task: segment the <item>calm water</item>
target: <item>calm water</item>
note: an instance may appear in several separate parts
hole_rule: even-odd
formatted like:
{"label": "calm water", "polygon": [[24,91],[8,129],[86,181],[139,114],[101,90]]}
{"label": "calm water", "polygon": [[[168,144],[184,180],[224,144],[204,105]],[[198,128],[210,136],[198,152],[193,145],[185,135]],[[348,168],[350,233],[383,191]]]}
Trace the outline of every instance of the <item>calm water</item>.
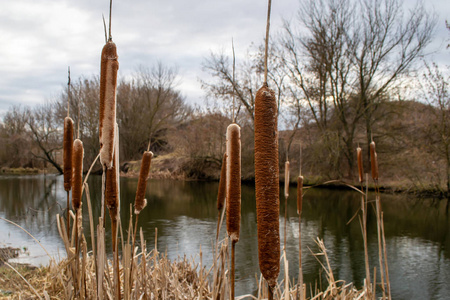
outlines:
{"label": "calm water", "polygon": [[[389,269],[393,299],[450,299],[450,228],[449,209],[447,201],[405,198],[400,196],[382,195]],[[203,254],[203,263],[210,266],[212,261],[213,241],[215,235],[217,215],[216,204],[217,183],[166,181],[150,181],[147,193],[148,207],[141,213],[139,224],[143,227],[148,249],[154,248],[155,228],[159,228],[157,241],[159,251],[167,251],[169,257],[174,259],[185,254],[199,262],[198,252],[201,246]],[[309,250],[316,251],[315,237],[323,238],[327,248],[335,278],[361,286],[365,271],[361,232],[357,218],[347,226],[347,223],[358,210],[360,203],[357,193],[318,189],[310,189],[305,196],[302,223],[303,264],[306,282],[313,284],[320,279],[320,266]],[[2,176],[0,180],[0,217],[13,221],[27,230],[56,258],[64,256],[63,245],[57,232],[55,215],[64,211],[66,200],[62,176],[22,176],[18,177]],[[246,185],[242,186],[242,215],[240,240],[236,247],[236,286],[238,295],[252,293],[257,289],[255,276],[258,272],[255,202],[254,187]],[[32,263],[38,265],[48,263],[48,257],[43,249],[23,231],[0,219],[0,247],[9,246],[23,248],[23,253],[15,261]],[[297,278],[298,254],[298,218],[296,212],[295,191],[292,187],[288,209],[287,254],[290,265],[290,276]],[[121,178],[121,207],[123,224],[127,224],[130,202],[134,202],[137,179]],[[368,219],[369,253],[372,268],[377,266],[377,240],[375,219]],[[101,177],[92,177],[89,182],[94,214],[99,215]],[[281,227],[281,241],[283,241],[284,203],[282,199],[280,221]],[[83,226],[89,228],[86,215]],[[88,205],[82,204],[86,214]],[[89,233],[86,229],[86,238],[90,241]]]}

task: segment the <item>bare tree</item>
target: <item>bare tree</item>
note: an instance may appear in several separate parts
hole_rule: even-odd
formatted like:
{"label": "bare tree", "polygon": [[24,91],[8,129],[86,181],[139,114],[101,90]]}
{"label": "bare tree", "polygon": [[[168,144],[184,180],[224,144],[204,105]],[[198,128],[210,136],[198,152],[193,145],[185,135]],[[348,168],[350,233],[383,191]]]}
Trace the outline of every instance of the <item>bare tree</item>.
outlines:
{"label": "bare tree", "polygon": [[141,154],[147,147],[151,139],[152,149],[163,149],[167,144],[167,140],[166,135],[168,131],[176,128],[181,122],[185,121],[185,117],[188,109],[180,92],[176,90],[177,80],[178,74],[176,69],[167,67],[161,63],[157,63],[152,69],[141,67],[131,81],[122,81],[119,86],[118,91],[118,120],[121,130],[120,132],[124,157],[131,159]]}
{"label": "bare tree", "polygon": [[288,68],[291,81],[301,93],[298,97],[306,103],[310,111],[312,118],[322,134],[326,137],[335,129],[340,141],[336,146],[340,147],[349,167],[349,172],[353,168],[355,141],[358,126],[364,127],[366,143],[370,143],[375,122],[377,109],[408,77],[418,59],[424,55],[426,46],[430,43],[436,20],[419,4],[408,15],[403,12],[400,0],[321,0],[317,1],[301,0],[297,28],[287,23],[282,38],[284,49],[284,60]]}
{"label": "bare tree", "polygon": [[[236,120],[239,120],[239,114],[242,108],[246,114],[240,118],[249,118],[253,127],[255,97],[258,90],[262,85],[263,81],[264,65],[264,47],[261,45],[254,50],[248,52],[247,57],[244,61],[237,64],[235,68],[235,76],[233,76],[233,68],[232,59],[222,52],[218,53],[211,53],[209,57],[204,60],[203,65],[203,69],[211,75],[214,80],[208,81],[202,81],[202,89],[204,89],[209,97],[221,99],[224,103],[224,105],[230,107],[234,96],[236,103]],[[269,63],[270,66],[268,75],[269,87],[275,91],[276,95],[279,113],[284,99],[284,94],[286,90],[285,81],[286,76],[282,65],[277,57],[278,50],[275,44],[270,46]]]}
{"label": "bare tree", "polygon": [[57,171],[62,175],[63,171],[56,159],[56,151],[62,149],[62,133],[60,124],[56,122],[54,106],[48,102],[47,103],[36,106],[31,112],[27,122],[30,129],[30,134],[38,149],[37,151],[32,151],[32,153],[35,157],[47,162],[54,166]]}
{"label": "bare tree", "polygon": [[98,115],[99,105],[99,82],[98,77],[86,78],[88,77],[81,77],[71,81],[70,90],[66,87],[62,92],[55,104],[56,116],[62,128],[64,119],[67,115],[67,101],[70,101],[69,112],[70,116],[74,121],[74,133],[77,138],[79,133],[79,138],[84,142],[85,160],[84,158],[85,168],[88,168],[89,166],[98,154],[99,148],[99,140],[98,135],[99,119]]}
{"label": "bare tree", "polygon": [[445,183],[447,190],[447,196],[450,200],[450,79],[449,70],[447,67],[447,74],[443,73],[435,63],[430,64],[426,64],[427,71],[423,74],[423,79],[421,83],[425,98],[432,107],[433,118],[430,118],[430,124],[427,133],[428,142],[427,145],[435,155],[436,160],[443,160]]}
{"label": "bare tree", "polygon": [[28,134],[28,128],[27,123],[30,113],[29,108],[18,105],[10,107],[3,117],[3,121],[0,128],[0,135],[2,147],[0,153],[0,164],[12,167],[18,167],[29,164],[30,160],[28,156],[30,149],[30,144]]}

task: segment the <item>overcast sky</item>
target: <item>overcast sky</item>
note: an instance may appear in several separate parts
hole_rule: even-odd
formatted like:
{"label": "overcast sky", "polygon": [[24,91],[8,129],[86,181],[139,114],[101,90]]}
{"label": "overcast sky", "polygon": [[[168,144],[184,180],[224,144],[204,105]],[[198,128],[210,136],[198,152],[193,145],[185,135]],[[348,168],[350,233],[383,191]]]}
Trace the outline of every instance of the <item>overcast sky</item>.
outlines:
{"label": "overcast sky", "polygon": [[[179,88],[189,103],[201,104],[204,95],[200,87],[199,78],[206,79],[208,75],[202,71],[201,64],[211,51],[225,50],[231,52],[231,39],[234,39],[237,57],[243,57],[252,42],[260,44],[264,36],[267,8],[267,0],[154,0],[136,0],[132,1],[114,0],[113,6],[112,29],[113,40],[117,44],[120,65],[119,76],[123,77],[132,74],[140,65],[151,66],[160,61],[165,65],[178,67],[181,82]],[[83,75],[88,77],[99,74],[100,55],[104,42],[102,14],[107,18],[109,11],[109,0],[0,0],[0,118],[11,104],[35,105],[58,95],[67,83],[67,67],[70,66],[73,81]],[[450,20],[450,0],[429,0],[424,2],[427,8],[435,11],[438,18],[438,25],[434,42],[431,50],[436,51],[435,59],[446,64],[450,56],[450,50],[444,51],[444,45],[448,42],[449,34],[445,27],[445,19]],[[291,20],[295,18],[299,0],[273,0],[272,5],[271,34],[281,30],[283,19]],[[416,1],[405,0],[408,6]]]}

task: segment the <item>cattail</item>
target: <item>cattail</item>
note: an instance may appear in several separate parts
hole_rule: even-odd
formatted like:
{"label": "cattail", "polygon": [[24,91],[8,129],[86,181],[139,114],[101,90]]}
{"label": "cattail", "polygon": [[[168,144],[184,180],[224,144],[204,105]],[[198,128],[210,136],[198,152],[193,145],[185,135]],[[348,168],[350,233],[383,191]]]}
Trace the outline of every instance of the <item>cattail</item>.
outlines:
{"label": "cattail", "polygon": [[290,165],[289,161],[286,161],[285,164],[285,181],[284,190],[285,198],[288,198],[289,196],[289,182],[290,174],[289,165]]}
{"label": "cattail", "polygon": [[64,175],[64,187],[65,191],[70,191],[72,187],[72,165],[73,143],[73,120],[69,117],[64,118],[64,125],[63,148],[63,160],[64,164],[63,169]]}
{"label": "cattail", "polygon": [[112,168],[106,170],[105,197],[105,202],[109,210],[111,219],[117,218],[119,214],[120,205],[120,201],[119,194],[120,196],[119,183],[119,171],[120,165],[119,167],[118,132],[118,128],[116,123],[117,139],[113,155],[113,161]]}
{"label": "cattail", "polygon": [[297,181],[297,213],[300,215],[302,211],[303,193],[303,176],[299,175]]}
{"label": "cattail", "polygon": [[357,162],[358,166],[359,182],[362,183],[364,179],[363,172],[363,165],[362,154],[362,150],[358,145],[357,150]]}
{"label": "cattail", "polygon": [[373,140],[370,144],[370,153],[371,167],[371,171],[373,180],[377,181],[378,179],[378,169],[377,154],[375,148],[375,143]]}
{"label": "cattail", "polygon": [[148,178],[151,164],[151,160],[154,154],[150,151],[145,151],[143,155],[141,165],[138,183],[135,200],[135,214],[139,214],[147,205],[147,199],[144,198],[145,196]]}
{"label": "cattail", "polygon": [[105,45],[102,50],[101,59],[100,92],[99,128],[100,154],[100,161],[102,165],[109,169],[112,168],[115,139],[116,109],[116,99],[117,75],[119,66],[116,45],[110,40]]}
{"label": "cattail", "polygon": [[82,201],[82,186],[83,164],[84,150],[82,140],[76,139],[73,143],[73,154],[72,159],[73,173],[73,177],[72,204],[73,208],[76,212],[81,207]]}
{"label": "cattail", "polygon": [[220,177],[218,194],[217,201],[217,207],[218,211],[222,211],[225,202],[226,196],[226,186],[227,178],[226,180],[227,164],[227,154],[225,153],[224,152],[222,164]]}
{"label": "cattail", "polygon": [[266,83],[256,92],[255,105],[255,183],[256,197],[257,219],[258,243],[259,263],[261,272],[271,288],[275,287],[279,271],[280,249],[279,220],[279,177],[278,154],[277,106],[274,91],[270,90]]}
{"label": "cattail", "polygon": [[241,212],[241,152],[240,127],[236,124],[230,124],[227,129],[227,159],[226,168],[227,172],[226,176],[227,180],[227,201],[226,205],[227,213],[227,232],[233,242],[237,242],[239,239]]}

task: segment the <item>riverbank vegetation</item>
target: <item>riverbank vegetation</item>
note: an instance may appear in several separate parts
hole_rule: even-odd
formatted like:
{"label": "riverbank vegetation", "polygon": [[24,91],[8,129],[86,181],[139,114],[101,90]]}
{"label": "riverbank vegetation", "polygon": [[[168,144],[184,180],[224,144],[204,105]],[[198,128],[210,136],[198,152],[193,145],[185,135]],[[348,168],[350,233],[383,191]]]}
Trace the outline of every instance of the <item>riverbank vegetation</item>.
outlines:
{"label": "riverbank vegetation", "polygon": [[[271,36],[269,84],[275,89],[279,111],[280,174],[283,178],[283,159],[288,154],[293,169],[298,168],[300,147],[304,158],[303,172],[306,178],[318,178],[314,182],[336,178],[355,183],[355,149],[358,145],[367,153],[371,139],[377,142],[384,177],[382,185],[402,191],[429,191],[443,196],[450,188],[449,96],[449,69],[426,59],[437,24],[432,14],[419,4],[412,12],[405,12],[399,0],[369,1],[321,1],[320,5],[313,1],[302,0],[297,19],[286,21],[284,28]],[[158,157],[177,157],[169,161],[162,159],[155,175],[187,179],[218,179],[224,150],[225,128],[232,120],[231,99],[236,98],[236,121],[242,129],[242,179],[254,180],[254,110],[256,91],[261,84],[264,46],[248,48],[248,57],[237,63],[236,76],[232,76],[231,58],[223,52],[214,52],[204,59],[203,66],[210,79],[201,82],[207,99],[203,107],[190,107],[177,85],[179,78],[177,69],[158,62],[151,66],[138,66],[134,75],[128,78],[119,78],[117,88],[117,121],[120,128],[121,171],[124,175],[147,147],[149,137],[157,168]],[[98,131],[98,98],[101,80],[96,76],[86,76],[74,80],[54,98],[34,107],[12,106],[4,115],[0,127],[0,166],[11,168],[50,168],[62,173],[61,120],[66,114],[67,98],[72,118],[80,129],[80,138],[84,144],[86,161],[93,161],[99,148]],[[101,167],[97,164],[92,171],[101,173]]]}

